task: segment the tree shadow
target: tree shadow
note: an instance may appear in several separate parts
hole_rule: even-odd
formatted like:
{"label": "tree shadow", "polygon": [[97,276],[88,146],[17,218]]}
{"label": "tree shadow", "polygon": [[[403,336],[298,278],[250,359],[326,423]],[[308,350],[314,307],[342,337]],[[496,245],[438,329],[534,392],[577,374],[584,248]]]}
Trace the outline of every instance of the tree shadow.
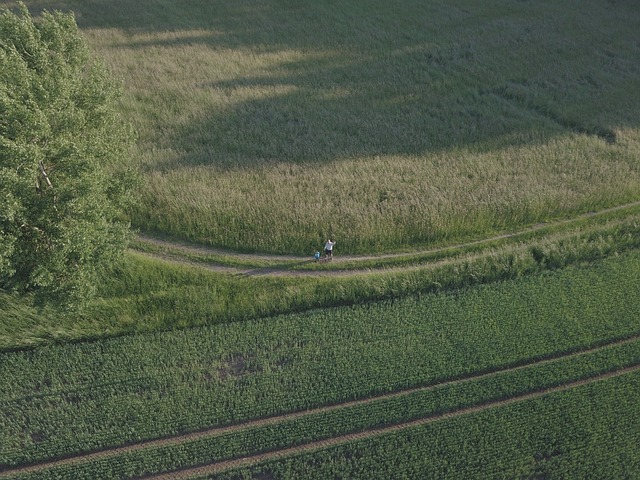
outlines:
{"label": "tree shadow", "polygon": [[[548,141],[552,137],[572,132],[595,137],[610,145],[616,142],[616,129],[637,128],[640,108],[640,14],[634,1],[590,2],[579,10],[555,3],[497,1],[493,6],[469,0],[446,5],[434,2],[407,2],[401,5],[383,0],[340,2],[254,0],[173,2],[168,0],[55,0],[27,2],[33,12],[43,7],[74,10],[80,28],[115,28],[130,33],[130,40],[121,47],[142,50],[148,47],[201,44],[213,49],[246,49],[258,54],[293,50],[301,53],[297,60],[280,62],[259,75],[203,83],[197,88],[212,95],[231,96],[240,89],[267,92],[235,102],[175,129],[172,135],[157,138],[158,143],[180,152],[178,157],[149,168],[167,170],[189,165],[214,165],[219,168],[250,167],[272,162],[310,164],[377,155],[419,155],[451,148],[471,148],[480,150]],[[152,34],[169,31],[182,33],[171,37]]]}
{"label": "tree shadow", "polygon": [[[234,104],[230,109],[210,113],[207,117],[179,129],[176,136],[165,139],[167,147],[176,146],[186,155],[173,166],[214,164],[219,167],[248,167],[271,162],[283,162],[301,164],[324,162],[334,159],[367,157],[371,156],[416,155],[461,146],[485,149],[506,145],[543,141],[545,137],[561,134],[567,128],[548,116],[534,112],[492,91],[481,92],[472,86],[448,88],[413,87],[396,84],[390,87],[383,85],[378,78],[367,78],[355,85],[347,83],[318,85],[314,61],[306,67],[302,65],[292,74],[267,79],[245,78],[238,81],[212,84],[208,86],[218,92],[233,91],[244,87],[277,92],[265,98],[253,99]],[[335,78],[343,75],[365,74],[380,65],[372,60],[333,67],[329,76]],[[324,65],[325,75],[330,68]],[[207,144],[214,148],[201,148]],[[171,165],[158,165],[164,169]]]}

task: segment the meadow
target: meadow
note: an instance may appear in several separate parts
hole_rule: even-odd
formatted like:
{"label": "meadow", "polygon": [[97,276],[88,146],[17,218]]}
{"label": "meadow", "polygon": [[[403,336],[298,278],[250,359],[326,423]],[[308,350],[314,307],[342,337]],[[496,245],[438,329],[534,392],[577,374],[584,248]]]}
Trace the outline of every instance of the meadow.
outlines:
{"label": "meadow", "polygon": [[[352,478],[639,478],[640,297],[640,13],[634,1],[384,1],[196,0],[182,3],[165,0],[28,0],[32,13],[45,9],[73,10],[82,34],[123,85],[122,114],[138,133],[129,161],[142,175],[139,203],[128,215],[139,235],[119,263],[104,271],[97,298],[83,312],[64,312],[0,290],[0,479],[193,478],[247,479]],[[311,256],[330,235],[338,239],[336,259],[330,263],[312,263]]]}
{"label": "meadow", "polygon": [[[291,312],[305,312],[316,308],[366,304],[372,301],[389,300],[422,294],[452,291],[471,286],[526,277],[636,251],[640,246],[640,218],[635,207],[589,217],[562,225],[551,225],[538,231],[525,231],[522,235],[410,256],[370,259],[353,259],[332,263],[339,269],[313,268],[314,263],[304,259],[282,264],[282,260],[273,260],[265,265],[264,260],[245,259],[237,270],[216,271],[219,253],[210,258],[199,248],[196,255],[174,247],[168,257],[164,250],[144,252],[133,250],[105,274],[99,290],[99,295],[82,314],[64,314],[52,308],[42,310],[29,305],[29,298],[22,299],[0,292],[0,308],[4,314],[0,326],[0,351],[16,350],[54,343],[80,341],[131,334],[240,322]],[[624,278],[610,277],[614,289]],[[222,267],[227,270],[230,265],[226,261]]]}
{"label": "meadow", "polygon": [[329,235],[338,238],[341,253],[413,250],[416,246],[478,238],[637,199],[640,188],[638,113],[640,106],[640,45],[632,40],[640,28],[640,18],[633,2],[586,2],[578,8],[571,2],[458,1],[446,3],[403,1],[400,7],[383,1],[315,2],[262,1],[204,2],[60,0],[28,3],[36,11],[41,7],[71,9],[93,49],[124,82],[123,112],[140,136],[131,161],[144,172],[145,184],[132,223],[144,230],[236,250],[303,254],[319,248]]}

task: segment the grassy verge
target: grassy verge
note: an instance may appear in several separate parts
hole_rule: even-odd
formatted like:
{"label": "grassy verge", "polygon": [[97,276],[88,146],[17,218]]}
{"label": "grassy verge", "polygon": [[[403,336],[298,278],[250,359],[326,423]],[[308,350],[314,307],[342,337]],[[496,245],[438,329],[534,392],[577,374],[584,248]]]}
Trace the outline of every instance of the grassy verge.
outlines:
{"label": "grassy verge", "polygon": [[182,243],[178,245],[172,245],[168,242],[155,242],[141,238],[133,242],[133,248],[137,251],[180,261],[181,260],[197,264],[243,269],[267,269],[297,271],[372,270],[390,268],[412,267],[441,260],[462,257],[466,255],[508,247],[517,248],[546,238],[549,242],[563,238],[569,238],[577,234],[596,233],[600,231],[612,230],[624,224],[638,223],[640,219],[640,205],[633,205],[617,207],[613,210],[598,212],[576,218],[549,224],[541,224],[516,232],[508,232],[494,238],[477,240],[473,238],[467,239],[467,244],[434,246],[428,250],[402,253],[389,253],[372,257],[356,257],[340,258],[340,262],[314,262],[310,254],[306,259],[302,257],[279,257],[268,255],[246,255],[212,251],[196,244]]}
{"label": "grassy verge", "polygon": [[[418,294],[451,290],[478,284],[511,279],[599,259],[639,247],[638,223],[633,217],[624,222],[554,240],[545,239],[525,245],[492,250],[481,254],[470,254],[425,267],[341,277],[298,278],[259,276],[239,276],[217,273],[184,265],[172,264],[133,253],[127,256],[126,261],[106,275],[102,287],[102,296],[84,316],[67,317],[30,313],[31,323],[22,324],[18,321],[0,323],[0,349],[7,350],[54,342],[79,340],[134,333],[234,322],[291,312],[298,312],[321,307],[357,304]],[[19,305],[18,301],[5,297],[9,303]]]}
{"label": "grassy verge", "polygon": [[[282,258],[264,256],[235,254],[231,252],[220,251],[219,253],[193,243],[183,243],[179,246],[175,245],[176,239],[161,235],[160,239],[166,239],[168,243],[162,243],[151,241],[147,241],[143,238],[135,238],[130,246],[134,251],[151,254],[155,256],[163,256],[169,259],[183,260],[206,265],[214,265],[237,269],[266,268],[289,269],[302,262],[301,258],[293,257],[289,260]],[[311,260],[311,255],[307,258]]]}

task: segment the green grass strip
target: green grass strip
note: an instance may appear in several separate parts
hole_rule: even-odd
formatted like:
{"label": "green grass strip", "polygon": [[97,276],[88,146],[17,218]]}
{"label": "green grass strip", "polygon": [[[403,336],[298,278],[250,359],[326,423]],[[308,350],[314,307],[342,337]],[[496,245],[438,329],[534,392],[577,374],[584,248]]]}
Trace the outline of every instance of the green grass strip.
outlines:
{"label": "green grass strip", "polygon": [[141,237],[134,240],[132,246],[135,250],[175,260],[240,269],[251,269],[307,271],[355,270],[413,266],[448,258],[453,258],[512,245],[521,245],[543,239],[547,237],[556,238],[561,235],[568,236],[612,228],[624,222],[640,220],[640,203],[633,203],[583,215],[570,219],[532,226],[516,232],[510,232],[485,239],[469,239],[467,243],[460,243],[456,245],[436,245],[428,250],[402,253],[379,254],[373,257],[348,257],[344,259],[339,256],[340,262],[314,262],[310,251],[309,257],[286,257],[271,255],[262,255],[238,254],[182,242],[173,243],[169,237],[156,242],[149,238]]}
{"label": "green grass strip", "polygon": [[[235,322],[322,307],[361,304],[377,300],[394,299],[417,294],[454,290],[474,285],[512,279],[599,259],[640,247],[640,221],[631,218],[593,231],[579,232],[574,236],[546,239],[515,248],[508,247],[446,260],[429,266],[386,271],[342,277],[316,277],[306,278],[253,275],[234,276],[156,260],[137,254],[130,254],[124,262],[105,276],[100,299],[94,302],[89,311],[80,316],[39,315],[35,310],[31,316],[34,321],[22,325],[19,320],[0,323],[0,350],[10,350],[56,342],[92,339],[135,333]],[[22,299],[5,296],[8,305],[20,306]]]}

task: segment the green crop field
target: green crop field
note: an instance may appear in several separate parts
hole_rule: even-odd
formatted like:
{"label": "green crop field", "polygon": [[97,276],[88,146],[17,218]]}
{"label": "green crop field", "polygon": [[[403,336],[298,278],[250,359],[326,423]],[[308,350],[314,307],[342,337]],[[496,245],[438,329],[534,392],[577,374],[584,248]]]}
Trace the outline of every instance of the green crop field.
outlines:
{"label": "green crop field", "polygon": [[[0,480],[171,478],[247,480],[370,478],[409,479],[627,479],[640,478],[640,109],[640,11],[636,1],[436,1],[147,0],[27,0],[35,18],[42,9],[72,11],[93,52],[123,84],[122,115],[138,132],[129,162],[141,175],[140,197],[129,217],[137,235],[122,260],[103,273],[96,298],[81,312],[67,313],[0,289]],[[313,262],[312,255],[329,236],[338,239],[333,262]],[[16,7],[15,0],[0,0],[0,7]]]}
{"label": "green crop field", "polygon": [[390,433],[382,437],[350,443],[326,450],[224,474],[193,477],[213,479],[294,478],[316,479],[337,478],[367,479],[372,478],[522,478],[636,478],[640,473],[637,446],[640,439],[640,418],[636,404],[640,376],[637,371],[630,375],[577,388],[573,391],[558,393],[542,399],[533,399],[464,417],[453,418]]}
{"label": "green crop field", "polygon": [[[181,331],[131,336],[79,344],[57,345],[3,354],[0,366],[0,418],[4,441],[0,449],[0,463],[8,470],[0,478],[128,478],[236,458],[348,435],[445,413],[464,413],[464,409],[521,397],[578,382],[597,383],[601,377],[640,368],[639,280],[640,254],[636,251],[585,265],[447,293],[428,294],[415,298],[333,309]],[[640,413],[637,407],[621,412],[632,420]],[[36,474],[20,467],[36,464]],[[159,438],[166,443],[144,444]],[[83,457],[93,451],[97,458]],[[195,431],[195,437],[180,438]]]}

